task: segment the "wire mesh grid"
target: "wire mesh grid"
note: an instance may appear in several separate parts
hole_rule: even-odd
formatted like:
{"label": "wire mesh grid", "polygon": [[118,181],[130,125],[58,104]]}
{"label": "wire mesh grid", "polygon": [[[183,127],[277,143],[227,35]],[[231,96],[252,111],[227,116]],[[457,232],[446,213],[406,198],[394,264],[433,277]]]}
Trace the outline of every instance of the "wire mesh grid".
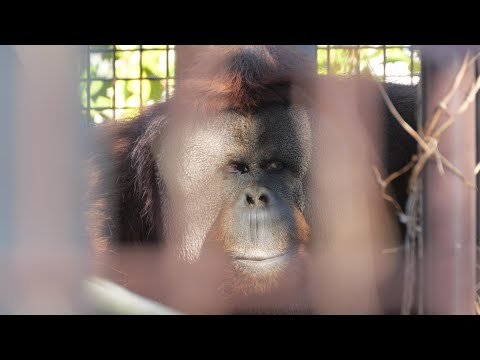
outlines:
{"label": "wire mesh grid", "polygon": [[[115,119],[121,119],[134,114],[143,106],[168,99],[173,93],[175,85],[175,57],[176,53],[174,45],[90,45],[86,69],[81,82],[83,113],[89,124],[98,124]],[[369,63],[375,75],[382,81],[410,84],[417,84],[420,78],[420,60],[418,51],[412,50],[409,45],[317,45],[316,56],[318,74],[352,75],[369,72]]]}
{"label": "wire mesh grid", "polygon": [[112,119],[121,119],[133,114],[143,106],[168,99],[173,92],[175,84],[174,74],[175,52],[175,45],[90,45],[89,50],[86,69],[82,77],[81,86],[83,114],[90,124],[99,124]]}
{"label": "wire mesh grid", "polygon": [[418,50],[412,50],[409,45],[317,45],[317,69],[319,74],[351,75],[369,72],[369,63],[372,68],[374,73],[381,81],[392,82],[407,84],[417,84],[420,78],[420,59]]}

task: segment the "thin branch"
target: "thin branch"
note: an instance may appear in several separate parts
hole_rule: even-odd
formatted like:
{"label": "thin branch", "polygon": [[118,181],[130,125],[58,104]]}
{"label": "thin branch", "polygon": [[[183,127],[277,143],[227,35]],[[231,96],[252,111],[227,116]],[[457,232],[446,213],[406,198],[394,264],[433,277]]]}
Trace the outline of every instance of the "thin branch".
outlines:
{"label": "thin branch", "polygon": [[389,184],[397,178],[409,171],[415,164],[418,159],[418,155],[413,155],[412,158],[409,163],[407,163],[404,167],[388,176],[384,181],[387,185]]}
{"label": "thin branch", "polygon": [[[375,81],[389,110],[396,119],[404,129],[408,133],[420,144],[425,151],[428,151],[429,149],[428,145],[424,141],[420,135],[408,124],[398,112],[385,90],[381,84],[377,81]],[[368,61],[368,65],[373,74],[374,73],[372,67]]]}
{"label": "thin branch", "polygon": [[446,167],[450,169],[453,173],[460,177],[464,182],[464,183],[467,187],[471,187],[472,189],[477,190],[477,187],[469,181],[467,179],[459,169],[457,168],[449,161],[442,155],[440,154],[441,157],[443,162],[445,163]]}
{"label": "thin branch", "polygon": [[447,109],[447,105],[455,93],[457,89],[461,83],[468,67],[468,52],[465,56],[460,69],[455,78],[450,89],[443,99],[439,104],[425,132],[425,136],[428,138],[436,125],[440,117],[443,110]]}
{"label": "thin branch", "polygon": [[465,99],[456,112],[452,115],[450,115],[449,119],[442,124],[435,132],[432,136],[433,137],[438,139],[442,133],[452,125],[456,121],[455,116],[461,115],[467,110],[469,105],[475,101],[476,95],[480,88],[480,76],[476,81],[476,82],[472,87],[469,93]]}

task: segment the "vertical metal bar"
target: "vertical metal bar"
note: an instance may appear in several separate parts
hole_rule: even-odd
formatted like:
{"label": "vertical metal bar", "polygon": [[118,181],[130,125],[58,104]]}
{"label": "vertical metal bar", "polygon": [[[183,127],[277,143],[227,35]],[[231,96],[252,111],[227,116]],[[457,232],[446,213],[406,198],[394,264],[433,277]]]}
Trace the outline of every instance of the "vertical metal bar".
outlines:
{"label": "vertical metal bar", "polygon": [[[480,222],[478,218],[478,214],[480,214],[480,191],[477,191],[476,196],[476,209],[477,213],[476,224],[476,236],[477,256],[476,263],[477,261],[476,272],[476,283],[478,284],[480,281],[480,264],[478,256],[480,256]],[[480,163],[480,111],[478,110],[480,106],[480,93],[477,93],[476,99],[475,104],[476,102],[476,161],[475,159],[476,164]],[[476,59],[476,69],[475,76],[478,78],[480,75],[480,59]],[[476,177],[477,185],[480,184],[480,172]]]}
{"label": "vertical metal bar", "polygon": [[356,61],[355,72],[358,76],[360,73],[360,45],[357,45],[357,48],[355,49],[356,55]]}
{"label": "vertical metal bar", "polygon": [[113,90],[113,107],[112,105],[113,111],[113,118],[116,122],[116,46],[118,45],[113,45]]}
{"label": "vertical metal bar", "polygon": [[327,75],[331,74],[330,73],[330,66],[331,68],[330,62],[331,64],[330,49],[331,45],[327,45]]}
{"label": "vertical metal bar", "polygon": [[413,86],[414,62],[414,49],[411,47],[409,47],[410,51],[410,71],[411,83]]}
{"label": "vertical metal bar", "polygon": [[169,45],[167,45],[166,48],[166,86],[165,85],[166,93],[165,100],[168,100],[169,98],[169,66],[170,68],[169,59]]}
{"label": "vertical metal bar", "polygon": [[383,81],[386,81],[386,70],[387,58],[386,49],[386,45],[383,45]]}
{"label": "vertical metal bar", "polygon": [[[476,228],[476,196],[474,191],[466,186],[461,178],[446,169],[445,174],[441,176],[435,162],[432,158],[425,167],[423,181],[424,198],[425,280],[425,313],[430,314],[474,314],[475,304],[475,272],[476,248],[475,244]],[[465,54],[465,49],[445,46],[422,46],[422,86],[424,122],[431,118],[439,103],[448,91],[459,70]],[[474,171],[476,151],[475,116],[475,106],[471,105],[442,136],[439,142],[439,151],[463,172],[468,181],[475,183]],[[467,71],[462,84],[456,92],[449,104],[452,113],[461,105],[474,80],[475,70],[472,65]]]}
{"label": "vertical metal bar", "polygon": [[81,123],[78,83],[80,74],[76,62],[87,53],[82,46],[15,46],[21,65],[16,81],[18,85],[14,103],[17,114],[13,130],[13,144],[15,163],[12,173],[15,181],[13,190],[12,225],[15,230],[15,243],[12,261],[12,288],[10,293],[9,304],[13,313],[76,313],[80,310],[83,277],[86,270],[86,252],[87,248],[83,217],[84,209],[82,199],[85,193],[83,167],[81,163],[82,132],[88,130]]}
{"label": "vertical metal bar", "polygon": [[87,118],[88,124],[86,125],[91,125],[91,98],[90,93],[91,79],[91,72],[90,51],[90,46],[88,46],[87,49],[86,59],[87,61],[86,69],[87,73],[87,84],[86,88],[87,94]]}
{"label": "vertical metal bar", "polygon": [[140,104],[139,108],[142,109],[143,107],[143,60],[143,45],[139,45],[140,56],[139,63],[140,81]]}
{"label": "vertical metal bar", "polygon": [[10,247],[12,246],[14,231],[12,218],[13,194],[13,188],[14,184],[13,173],[14,162],[13,155],[13,145],[12,140],[14,119],[13,96],[16,87],[15,81],[16,59],[12,46],[2,45],[0,47],[0,150],[0,314],[4,314],[9,313],[7,301],[6,297],[9,291],[9,283]]}
{"label": "vertical metal bar", "polygon": [[12,179],[13,163],[12,134],[14,121],[13,120],[13,89],[15,89],[14,78],[14,67],[15,55],[12,46],[2,45],[0,47],[0,148],[0,249],[7,245],[12,240],[12,221],[11,217],[12,199],[12,189],[13,183]]}
{"label": "vertical metal bar", "polygon": [[[425,235],[423,231],[417,232],[418,251],[416,255],[417,266],[418,272],[416,277],[417,281],[416,291],[417,289],[417,298],[418,314],[422,316],[425,312],[424,308],[425,300],[424,302],[425,292],[425,268],[424,264],[425,250]],[[417,132],[423,137],[424,117],[423,110],[424,108],[423,87],[421,82],[417,89],[417,109],[423,109],[417,112],[416,117]],[[417,203],[417,217],[419,226],[424,230],[424,202],[423,181],[417,181],[418,200]],[[420,145],[417,145],[417,149],[420,149]],[[414,48],[412,48],[412,53],[413,55]],[[414,51],[417,51],[417,46]]]}

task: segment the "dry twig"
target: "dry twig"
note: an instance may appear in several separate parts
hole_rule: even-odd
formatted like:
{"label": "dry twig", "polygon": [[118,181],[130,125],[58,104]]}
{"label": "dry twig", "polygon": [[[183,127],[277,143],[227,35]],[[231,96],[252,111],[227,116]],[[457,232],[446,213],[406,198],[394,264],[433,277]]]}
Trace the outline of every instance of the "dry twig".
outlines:
{"label": "dry twig", "polygon": [[[440,153],[438,145],[441,135],[453,124],[457,117],[465,112],[468,107],[475,99],[475,97],[480,88],[480,76],[472,86],[468,94],[462,103],[455,112],[448,111],[448,104],[454,95],[461,83],[468,67],[480,54],[477,54],[473,59],[469,59],[469,55],[467,52],[461,67],[454,80],[450,89],[439,104],[432,118],[428,123],[423,137],[406,122],[395,107],[382,85],[377,82],[381,94],[389,110],[405,131],[413,137],[420,146],[419,154],[413,156],[410,162],[400,170],[393,173],[384,180],[380,177],[378,169],[374,169],[377,180],[381,187],[383,198],[392,203],[397,210],[401,213],[401,208],[394,198],[386,193],[387,186],[394,180],[408,171],[413,168],[409,181],[408,190],[410,194],[418,177],[433,154],[436,160],[437,166],[440,173],[444,174],[444,167],[448,169],[463,180],[466,186],[476,189],[475,185],[468,181],[461,171]],[[445,113],[449,116],[447,120],[435,130],[435,128],[442,114]],[[368,65],[373,74],[374,73],[370,63]]]}

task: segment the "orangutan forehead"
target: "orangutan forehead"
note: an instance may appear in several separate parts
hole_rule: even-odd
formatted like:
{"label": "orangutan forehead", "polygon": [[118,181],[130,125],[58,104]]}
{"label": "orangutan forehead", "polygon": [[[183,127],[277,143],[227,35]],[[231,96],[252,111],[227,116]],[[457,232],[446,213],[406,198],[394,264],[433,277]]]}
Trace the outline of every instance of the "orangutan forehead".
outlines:
{"label": "orangutan forehead", "polygon": [[225,112],[207,120],[188,135],[186,141],[189,156],[198,160],[205,158],[212,162],[218,161],[223,162],[227,158],[256,158],[277,157],[291,160],[291,162],[300,163],[308,159],[311,148],[311,138],[309,117],[307,112],[304,108],[274,105],[259,109],[255,113],[244,114],[232,111]]}
{"label": "orangutan forehead", "polygon": [[269,143],[277,143],[291,138],[297,136],[306,136],[309,129],[309,118],[307,110],[300,107],[275,104],[260,108],[253,112],[247,113],[241,113],[234,111],[226,111],[208,120],[207,129],[221,131],[225,135],[243,143],[254,143],[257,145],[265,145]]}
{"label": "orangutan forehead", "polygon": [[308,161],[311,150],[310,118],[307,110],[298,106],[289,106],[276,104],[260,108],[254,112],[244,113],[233,111],[225,111],[209,117],[197,117],[193,113],[185,123],[184,131],[175,131],[168,136],[161,149],[153,150],[157,154],[168,157],[171,149],[177,149],[183,163],[191,163],[204,164],[205,168],[214,168],[223,164],[229,159],[249,159],[253,161],[271,157],[275,157],[295,163],[301,164]]}

